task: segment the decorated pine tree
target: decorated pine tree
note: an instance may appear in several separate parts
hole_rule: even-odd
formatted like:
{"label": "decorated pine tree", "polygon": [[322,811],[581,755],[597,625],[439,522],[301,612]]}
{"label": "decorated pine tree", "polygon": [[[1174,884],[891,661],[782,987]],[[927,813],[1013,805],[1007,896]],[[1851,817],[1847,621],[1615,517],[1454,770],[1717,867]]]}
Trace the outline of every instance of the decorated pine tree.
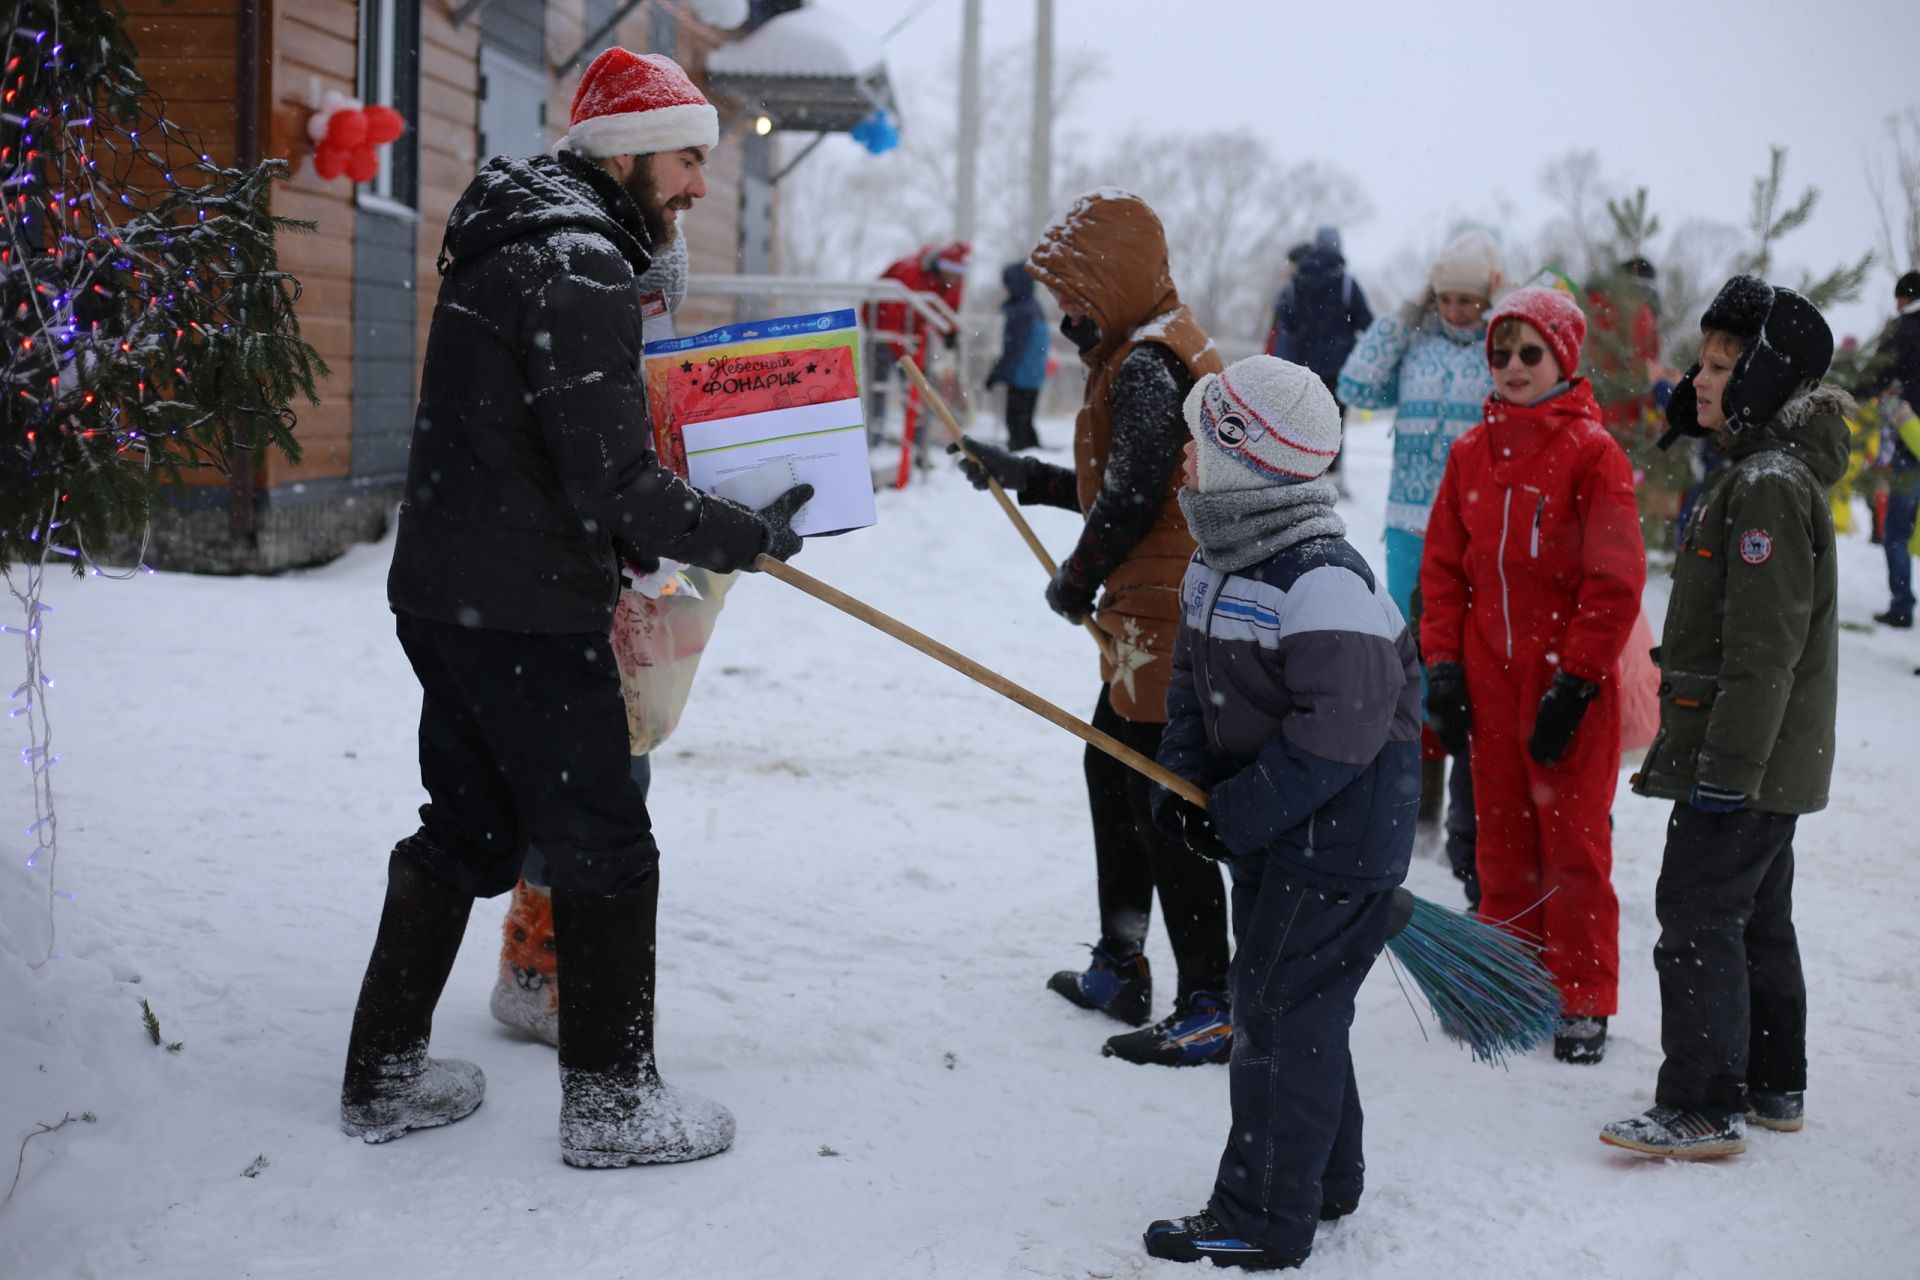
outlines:
{"label": "decorated pine tree", "polygon": [[140,532],[159,488],[203,467],[229,473],[267,448],[298,457],[291,404],[298,395],[312,401],[324,364],[301,337],[295,310],[300,284],[277,267],[275,237],[301,225],[272,215],[267,197],[286,164],[274,159],[244,170],[221,165],[175,122],[139,74],[120,7],[91,0],[1,0],[12,12],[0,59],[0,379],[0,567],[21,619],[0,629],[23,640],[25,676],[11,694],[9,711],[26,724],[32,743],[21,754],[34,779],[33,864],[48,873],[48,957],[52,951],[53,864],[58,842],[50,771],[56,761],[45,699],[54,682],[42,666],[42,581],[50,564],[85,571],[114,536]]}
{"label": "decorated pine tree", "polygon": [[229,470],[266,447],[297,457],[290,404],[300,395],[311,401],[324,365],[302,338],[294,308],[300,285],[277,265],[276,234],[301,226],[269,212],[269,189],[286,165],[273,159],[246,170],[222,166],[176,123],[140,76],[119,8],[81,0],[14,0],[0,73],[0,187],[5,197],[0,287],[6,337],[0,415],[0,563],[39,560],[48,552],[71,557],[77,568],[113,534],[141,529],[158,485],[180,483],[190,468]]}

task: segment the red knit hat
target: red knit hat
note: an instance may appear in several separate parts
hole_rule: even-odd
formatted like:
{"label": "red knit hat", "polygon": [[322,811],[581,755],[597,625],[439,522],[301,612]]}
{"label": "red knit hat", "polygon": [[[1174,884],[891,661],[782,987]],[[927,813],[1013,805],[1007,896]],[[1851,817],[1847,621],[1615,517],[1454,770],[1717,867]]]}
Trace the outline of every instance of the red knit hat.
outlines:
{"label": "red knit hat", "polygon": [[1501,300],[1487,318],[1487,352],[1492,350],[1494,331],[1503,319],[1516,318],[1524,321],[1540,332],[1554,353],[1563,377],[1570,379],[1576,374],[1587,327],[1585,316],[1571,295],[1559,289],[1540,286],[1532,286],[1514,291]]}
{"label": "red knit hat", "polygon": [[590,157],[651,154],[693,147],[713,147],[718,141],[718,113],[673,59],[657,54],[638,55],[615,45],[597,56],[584,72],[572,102],[569,131],[554,147]]}
{"label": "red knit hat", "polygon": [[970,241],[956,240],[949,243],[938,251],[934,265],[939,271],[958,276],[967,275],[971,251]]}

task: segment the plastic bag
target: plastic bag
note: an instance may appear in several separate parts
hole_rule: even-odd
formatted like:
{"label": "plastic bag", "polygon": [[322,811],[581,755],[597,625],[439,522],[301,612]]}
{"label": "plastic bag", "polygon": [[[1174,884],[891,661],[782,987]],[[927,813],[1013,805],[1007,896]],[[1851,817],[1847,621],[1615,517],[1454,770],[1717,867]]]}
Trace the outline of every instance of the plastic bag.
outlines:
{"label": "plastic bag", "polygon": [[641,585],[654,590],[625,589],[619,595],[611,636],[626,708],[632,754],[648,754],[669,736],[683,711],[702,654],[710,638],[726,594],[738,576],[679,566],[678,580],[694,588],[655,594],[661,575],[652,575]]}

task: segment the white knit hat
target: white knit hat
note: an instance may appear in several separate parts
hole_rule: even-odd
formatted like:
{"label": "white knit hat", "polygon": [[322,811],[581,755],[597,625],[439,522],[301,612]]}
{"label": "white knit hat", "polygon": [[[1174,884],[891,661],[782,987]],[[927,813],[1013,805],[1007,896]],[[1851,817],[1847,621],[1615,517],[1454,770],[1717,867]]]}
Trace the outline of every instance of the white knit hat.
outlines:
{"label": "white knit hat", "polygon": [[1340,449],[1342,430],[1340,410],[1320,377],[1303,367],[1265,354],[1238,361],[1220,374],[1203,375],[1188,396],[1183,409],[1196,444],[1198,491],[1212,493],[1315,480],[1323,475]]}
{"label": "white knit hat", "polygon": [[1435,293],[1457,292],[1491,300],[1501,274],[1501,257],[1498,244],[1487,232],[1470,229],[1458,236],[1441,251],[1430,270],[1429,283]]}
{"label": "white knit hat", "polygon": [[599,54],[584,72],[571,104],[569,132],[554,147],[584,156],[644,155],[718,144],[718,113],[673,59],[657,54],[638,55],[616,45]]}

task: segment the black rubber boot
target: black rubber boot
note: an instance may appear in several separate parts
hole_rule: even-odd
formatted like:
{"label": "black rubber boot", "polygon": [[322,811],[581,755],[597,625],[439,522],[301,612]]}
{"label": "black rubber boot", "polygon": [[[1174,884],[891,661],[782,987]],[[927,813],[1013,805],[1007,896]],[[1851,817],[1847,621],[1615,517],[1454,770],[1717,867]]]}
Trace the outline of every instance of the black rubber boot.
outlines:
{"label": "black rubber boot", "polygon": [[479,1106],[484,1096],[484,1075],[472,1062],[427,1057],[433,1014],[459,948],[473,900],[466,892],[433,877],[406,855],[407,840],[390,855],[388,888],[379,929],[356,1007],[342,1089],[342,1130],[371,1143],[387,1141],[411,1130],[447,1124],[465,1117]]}
{"label": "black rubber boot", "polygon": [[736,1130],[732,1114],[716,1102],[662,1083],[654,1057],[655,948],[658,875],[639,890],[611,897],[557,888],[552,891],[555,937],[559,969],[559,1057],[562,1087],[560,1132],[563,1160],[576,1167],[602,1168],[696,1160],[728,1149]]}

